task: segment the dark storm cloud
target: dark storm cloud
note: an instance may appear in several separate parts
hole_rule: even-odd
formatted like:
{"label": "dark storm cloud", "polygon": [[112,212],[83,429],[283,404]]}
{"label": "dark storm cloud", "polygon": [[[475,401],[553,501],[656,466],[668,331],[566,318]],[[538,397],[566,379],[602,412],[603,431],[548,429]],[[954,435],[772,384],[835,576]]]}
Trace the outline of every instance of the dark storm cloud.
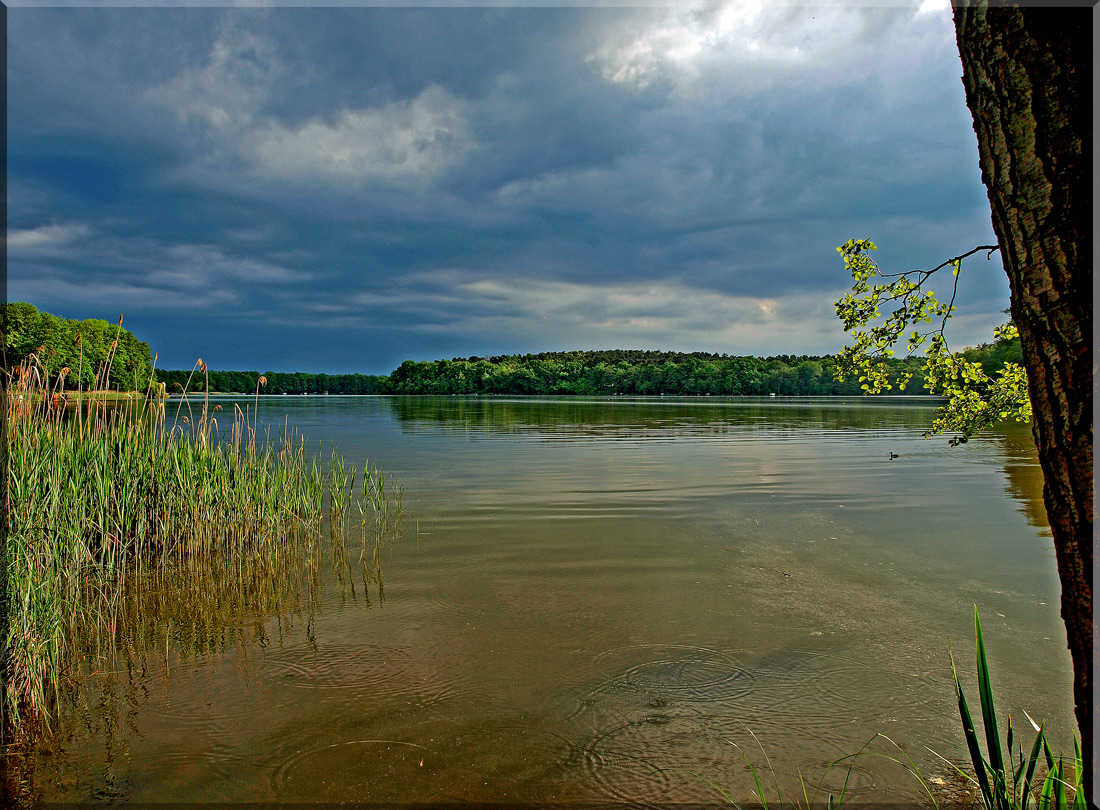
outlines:
{"label": "dark storm cloud", "polygon": [[[221,367],[386,371],[405,358],[617,346],[761,353],[836,351],[843,338],[829,304],[847,284],[834,246],[852,236],[872,236],[890,267],[926,267],[992,237],[947,12],[907,8],[799,8],[740,4],[671,9],[12,9],[9,65],[10,296],[71,317],[101,317],[125,307],[128,325],[162,352],[161,365],[187,365],[200,354]],[[982,340],[1006,302],[1002,277],[984,269],[973,285],[966,342]]]}

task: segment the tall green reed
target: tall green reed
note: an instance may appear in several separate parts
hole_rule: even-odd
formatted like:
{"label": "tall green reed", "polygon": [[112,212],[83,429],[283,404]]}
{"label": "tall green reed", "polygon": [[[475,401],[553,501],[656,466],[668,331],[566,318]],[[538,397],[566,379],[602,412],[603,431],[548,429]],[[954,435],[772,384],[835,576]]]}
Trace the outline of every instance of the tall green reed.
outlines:
{"label": "tall green reed", "polygon": [[[76,661],[117,652],[119,642],[133,634],[134,612],[119,612],[120,601],[135,581],[165,583],[168,572],[189,572],[183,580],[195,582],[195,571],[233,568],[235,583],[273,579],[275,570],[309,571],[322,533],[326,489],[341,515],[329,517],[333,537],[345,544],[344,513],[349,495],[338,455],[333,453],[335,477],[326,482],[317,459],[308,458],[304,439],[286,428],[276,440],[259,432],[256,416],[235,405],[228,430],[218,429],[218,404],[212,410],[207,393],[197,410],[185,396],[178,404],[172,425],[167,424],[164,404],[139,393],[104,394],[113,353],[104,364],[91,391],[64,392],[65,368],[51,380],[37,353],[3,379],[7,408],[9,617],[3,695],[10,723],[18,730],[37,719],[49,725],[64,689],[80,674]],[[370,577],[382,589],[376,541]],[[388,511],[388,501],[374,493],[368,509]],[[375,520],[371,537],[380,538],[389,524]],[[208,374],[205,363],[199,360],[194,372]],[[125,632],[118,625],[123,614],[129,625]],[[363,549],[368,548],[364,521]]]}
{"label": "tall green reed", "polygon": [[[964,776],[977,784],[983,804],[989,810],[1026,810],[1033,805],[1040,810],[1085,810],[1086,802],[1082,785],[1084,765],[1078,740],[1074,735],[1074,771],[1072,777],[1067,771],[1063,757],[1055,758],[1047,741],[1043,724],[1036,724],[1028,717],[1036,736],[1027,756],[1015,735],[1010,715],[1007,719],[1006,745],[1002,748],[990,675],[978,611],[975,606],[975,628],[978,689],[986,748],[983,756],[972,714],[960,683],[953,657],[951,663],[956,695],[965,737],[975,774],[973,778],[959,770]],[[1047,771],[1044,779],[1032,786],[1041,754],[1045,760]],[[1071,801],[1067,794],[1067,787],[1074,793]]]}

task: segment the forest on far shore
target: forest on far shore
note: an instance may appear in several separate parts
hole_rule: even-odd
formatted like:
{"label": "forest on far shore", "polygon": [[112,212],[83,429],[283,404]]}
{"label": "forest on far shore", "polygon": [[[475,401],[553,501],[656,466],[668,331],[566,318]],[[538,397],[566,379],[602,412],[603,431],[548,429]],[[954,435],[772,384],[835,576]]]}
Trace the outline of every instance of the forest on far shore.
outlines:
{"label": "forest on far shore", "polygon": [[[388,376],[388,391],[399,394],[683,395],[860,395],[859,381],[836,382],[833,375],[835,363],[832,357],[784,355],[766,358],[712,354],[651,351],[613,350],[544,353],[512,356],[458,358],[428,362],[407,361]],[[896,374],[905,369],[919,374],[920,360],[894,362]],[[925,393],[922,383],[914,377],[909,393]]]}
{"label": "forest on far shore", "polygon": [[[861,382],[853,377],[839,383],[834,377],[835,357],[780,355],[766,358],[697,352],[689,353],[634,350],[558,352],[404,362],[388,376],[265,372],[266,384],[258,387],[260,372],[209,372],[209,390],[230,393],[302,394],[507,395],[649,395],[800,396],[861,395]],[[1007,361],[1020,362],[1019,340],[1014,338],[964,351],[969,360],[981,363],[987,374],[993,374]],[[890,394],[927,394],[922,371],[923,357],[890,361],[893,379],[907,371],[914,375],[904,392],[895,386]],[[190,371],[157,371],[157,380],[167,383],[169,391],[204,391],[207,377]]]}
{"label": "forest on far shore", "polygon": [[[169,393],[206,391],[247,394],[308,394],[503,395],[637,395],[802,396],[861,395],[861,382],[853,377],[839,383],[834,376],[834,356],[780,355],[766,358],[697,352],[688,353],[641,350],[546,352],[538,354],[460,357],[430,361],[405,361],[389,375],[240,371],[154,370],[150,347],[120,325],[94,319],[81,321],[60,318],[26,303],[8,303],[3,306],[4,364],[9,370],[22,364],[33,352],[54,380],[65,368],[65,389],[90,388],[109,362],[109,386],[126,390],[144,390],[151,381],[165,383]],[[992,377],[1005,362],[1022,362],[1018,337],[965,350],[963,354]],[[910,371],[914,376],[903,392],[895,385],[890,394],[926,394],[921,357],[890,360],[891,378]]]}

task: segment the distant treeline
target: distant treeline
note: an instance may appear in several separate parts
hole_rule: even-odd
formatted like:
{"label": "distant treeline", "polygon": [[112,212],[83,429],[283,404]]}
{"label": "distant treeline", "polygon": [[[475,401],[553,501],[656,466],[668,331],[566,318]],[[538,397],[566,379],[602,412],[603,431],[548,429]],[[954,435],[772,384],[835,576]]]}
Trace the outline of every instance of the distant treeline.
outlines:
{"label": "distant treeline", "polygon": [[[835,357],[782,355],[766,358],[714,354],[629,350],[606,350],[460,358],[432,361],[407,361],[388,376],[267,372],[260,393],[451,395],[503,394],[508,395],[634,395],[819,396],[863,394],[859,379],[850,378],[840,383],[834,377]],[[965,350],[969,360],[980,362],[989,374],[1008,361],[1020,362],[1019,339]],[[260,372],[209,372],[210,390],[228,393],[256,393]],[[894,378],[909,371],[914,375],[904,391],[893,388],[891,394],[927,394],[922,371],[923,358],[895,359],[889,363]],[[196,371],[157,371],[157,379],[167,384],[169,391],[204,391],[207,378]]]}
{"label": "distant treeline", "polygon": [[[169,391],[213,391],[255,394],[261,375],[266,381],[258,390],[265,394],[413,394],[700,395],[755,396],[772,394],[790,396],[861,395],[859,379],[834,380],[835,357],[781,355],[765,358],[696,352],[690,353],[632,350],[605,350],[457,358],[433,361],[406,361],[389,375],[225,371],[155,370],[156,381],[165,383]],[[39,311],[29,303],[3,304],[2,319],[6,368],[18,366],[34,353],[46,367],[53,381],[66,368],[65,388],[91,387],[112,354],[112,343],[118,340],[110,365],[109,386],[129,390],[144,390],[153,376],[150,348],[127,330],[103,320],[70,320]],[[1019,338],[967,349],[964,354],[992,376],[1005,362],[1022,362]],[[914,376],[903,393],[895,387],[890,393],[926,394],[920,358],[891,360],[892,376],[911,371]]]}
{"label": "distant treeline", "polygon": [[[767,358],[721,355],[701,352],[685,353],[650,351],[613,350],[540,353],[516,356],[474,357],[428,362],[406,361],[388,377],[387,391],[396,394],[473,394],[670,395],[857,395],[862,392],[858,380],[835,381],[834,375],[835,361],[832,357],[783,355]],[[907,369],[915,374],[905,393],[925,393],[919,359],[894,361],[895,374]]]}
{"label": "distant treeline", "polygon": [[[417,362],[408,360],[388,376],[238,371],[209,371],[209,389],[217,392],[255,394],[261,375],[267,380],[258,390],[264,394],[395,394],[426,395],[474,394],[637,395],[860,395],[859,381],[837,382],[832,375],[836,364],[831,357],[795,356],[786,355],[768,358],[736,357],[698,352],[689,354],[653,351],[612,350],[544,353]],[[201,392],[207,387],[206,374],[188,371],[156,370],[157,380],[167,384],[169,393],[182,391]],[[895,361],[896,372],[908,369],[916,374],[905,393],[924,393],[918,360]]]}
{"label": "distant treeline", "polygon": [[[216,392],[253,394],[258,391],[263,394],[370,394],[387,393],[383,389],[386,377],[382,376],[357,374],[291,373],[243,371],[221,371],[209,370],[209,389]],[[185,386],[188,392],[200,392],[206,390],[207,376],[199,371],[157,370],[156,372],[157,380],[165,383],[169,394],[183,391]],[[259,387],[258,382],[262,375],[265,379],[265,384]]]}
{"label": "distant treeline", "polygon": [[[60,318],[47,312],[41,312],[28,302],[4,303],[0,316],[4,345],[4,367],[9,370],[21,366],[33,353],[49,373],[51,388],[64,369],[70,369],[63,376],[65,389],[91,388],[110,360],[107,387],[125,390],[145,390],[152,379],[152,358],[149,345],[136,339],[126,328],[97,319],[81,320]],[[117,346],[112,353],[112,345],[117,339]]]}

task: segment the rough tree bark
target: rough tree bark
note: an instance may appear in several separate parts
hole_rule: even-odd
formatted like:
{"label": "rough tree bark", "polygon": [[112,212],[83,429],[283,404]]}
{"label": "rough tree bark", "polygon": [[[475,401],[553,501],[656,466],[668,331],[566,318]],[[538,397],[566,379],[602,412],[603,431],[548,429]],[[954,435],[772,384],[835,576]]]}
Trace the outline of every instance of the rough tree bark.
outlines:
{"label": "rough tree bark", "polygon": [[967,100],[977,136],[981,171],[992,209],[992,220],[1011,290],[1011,314],[1019,330],[1034,412],[1033,429],[1045,481],[1044,498],[1053,537],[1061,586],[1061,608],[1073,663],[1075,711],[1082,739],[1086,797],[1093,798],[1092,664],[1097,635],[1092,613],[1094,482],[1093,478],[1092,239],[1092,9],[989,7],[987,0],[957,0],[954,16]]}

